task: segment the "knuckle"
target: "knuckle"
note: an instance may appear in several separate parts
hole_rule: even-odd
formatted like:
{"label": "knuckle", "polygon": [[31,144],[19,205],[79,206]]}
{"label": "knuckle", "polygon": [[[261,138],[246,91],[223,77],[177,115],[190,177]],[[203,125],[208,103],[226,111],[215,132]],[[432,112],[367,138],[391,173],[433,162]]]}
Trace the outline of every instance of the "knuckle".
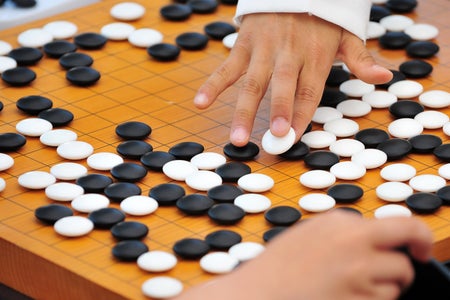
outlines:
{"label": "knuckle", "polygon": [[244,81],[242,87],[242,92],[251,96],[259,96],[263,94],[263,88],[259,81],[252,77],[247,77]]}
{"label": "knuckle", "polygon": [[313,103],[315,104],[318,103],[318,95],[319,95],[318,91],[314,88],[310,86],[302,86],[297,89],[296,92],[295,98],[304,102]]}

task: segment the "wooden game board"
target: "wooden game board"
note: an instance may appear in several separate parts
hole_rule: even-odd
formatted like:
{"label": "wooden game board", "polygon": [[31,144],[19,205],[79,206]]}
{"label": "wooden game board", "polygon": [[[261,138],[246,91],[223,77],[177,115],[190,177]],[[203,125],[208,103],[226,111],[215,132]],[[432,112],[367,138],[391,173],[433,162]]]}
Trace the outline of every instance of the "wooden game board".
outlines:
{"label": "wooden game board", "polygon": [[[223,146],[228,142],[229,129],[237,88],[233,87],[226,91],[209,110],[197,111],[192,103],[196,90],[212,71],[222,62],[229,52],[219,41],[211,41],[203,51],[183,51],[176,62],[162,63],[151,60],[145,50],[133,47],[127,42],[109,42],[102,50],[86,51],[95,58],[94,67],[103,75],[96,86],[84,88],[71,86],[65,79],[65,71],[60,68],[57,60],[46,58],[31,68],[37,73],[37,78],[30,86],[19,88],[11,87],[0,81],[0,100],[6,105],[0,115],[0,132],[15,132],[15,123],[27,117],[16,108],[15,102],[21,97],[29,95],[43,95],[53,100],[55,106],[73,111],[75,119],[68,127],[78,133],[78,139],[92,144],[96,151],[114,151],[121,141],[115,134],[115,127],[120,123],[132,120],[145,122],[154,129],[147,141],[157,150],[166,151],[178,142],[193,141],[203,144],[206,150],[222,153]],[[34,210],[38,207],[52,202],[40,191],[26,190],[18,185],[17,177],[27,171],[36,170],[49,171],[50,167],[64,160],[57,155],[54,148],[44,147],[37,138],[27,138],[27,144],[16,153],[11,153],[16,165],[0,174],[6,181],[7,187],[0,195],[0,281],[32,297],[42,299],[142,299],[141,284],[155,275],[140,270],[135,263],[117,262],[110,253],[115,242],[108,230],[95,230],[87,236],[78,238],[64,238],[55,233],[51,226],[45,226],[35,219]],[[127,216],[127,220],[137,220],[148,225],[151,231],[144,242],[152,249],[171,251],[174,242],[185,237],[203,238],[210,232],[219,228],[229,228],[240,233],[245,241],[263,242],[262,235],[269,227],[262,214],[248,215],[238,225],[228,227],[215,225],[206,217],[186,217],[174,207],[161,207],[154,214],[144,217]],[[435,69],[429,78],[419,80],[427,90],[434,89],[450,90],[450,27],[448,22],[449,0],[427,0],[420,1],[416,11],[409,15],[418,22],[429,23],[439,27],[440,33],[436,40],[440,47],[439,55],[429,60]],[[253,172],[260,172],[272,176],[277,184],[266,194],[275,205],[290,205],[298,208],[298,198],[311,190],[299,185],[298,176],[307,169],[302,161],[286,161],[261,151],[256,160],[248,163]],[[193,15],[187,22],[178,23],[163,21],[159,15],[159,8],[170,0],[138,1],[147,7],[147,13],[141,20],[131,23],[138,27],[151,27],[164,33],[166,42],[173,42],[178,34],[189,31],[202,32],[205,24],[217,20],[230,22],[234,12],[234,6],[221,5],[215,14],[207,15]],[[17,46],[16,35],[26,29],[41,26],[53,20],[68,20],[77,24],[80,32],[99,31],[102,26],[114,21],[109,14],[110,7],[119,1],[103,1],[94,5],[47,19],[0,32],[0,38]],[[450,207],[443,207],[433,215],[417,216],[428,224],[435,234],[434,255],[441,260],[450,259]],[[385,203],[376,197],[374,188],[383,181],[379,175],[379,169],[374,169],[356,182],[365,190],[363,198],[353,205],[368,218],[372,218],[374,210]],[[179,278],[187,287],[204,282],[213,277],[201,270],[197,261],[180,261],[176,268],[164,274]],[[368,41],[367,46],[382,65],[394,69],[407,59],[403,50],[380,50],[376,41]],[[410,155],[403,161],[415,166],[420,174],[436,174],[441,162],[431,155]],[[385,128],[392,119],[386,109],[374,109],[368,116],[356,119],[362,129],[372,127]],[[264,99],[256,120],[252,141],[259,144],[262,135],[268,127],[268,100]],[[147,177],[139,183],[145,196],[154,185],[170,181],[161,173],[150,171]],[[450,139],[439,130],[425,130],[441,137],[446,144]],[[315,214],[303,212],[303,218],[311,217]],[[196,192],[186,187],[188,193]],[[450,113],[449,108],[441,110]]]}

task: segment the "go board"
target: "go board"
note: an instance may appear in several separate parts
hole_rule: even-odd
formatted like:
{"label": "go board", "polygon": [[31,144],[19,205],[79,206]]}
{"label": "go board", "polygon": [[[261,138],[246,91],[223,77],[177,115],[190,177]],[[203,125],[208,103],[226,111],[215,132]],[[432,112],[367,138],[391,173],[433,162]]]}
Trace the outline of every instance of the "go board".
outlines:
{"label": "go board", "polygon": [[[200,111],[195,108],[192,101],[197,89],[214,69],[225,59],[229,52],[220,41],[211,40],[205,49],[198,51],[182,51],[177,61],[163,63],[152,60],[144,49],[134,47],[125,41],[110,41],[100,50],[78,50],[94,57],[93,67],[101,72],[101,79],[93,86],[79,87],[69,84],[57,60],[46,57],[32,68],[37,74],[36,80],[30,85],[18,88],[0,82],[0,99],[4,105],[0,118],[0,132],[15,132],[15,125],[27,116],[17,109],[16,100],[29,95],[41,95],[53,100],[53,106],[70,110],[74,115],[74,120],[65,127],[76,132],[79,140],[90,143],[97,153],[103,151],[116,153],[116,147],[123,141],[115,133],[116,126],[126,121],[139,121],[150,125],[153,131],[146,141],[152,145],[154,150],[165,151],[180,142],[191,141],[204,145],[205,151],[223,153],[223,148],[228,142],[230,124],[239,83],[227,90],[210,109]],[[18,177],[23,173],[34,170],[47,171],[55,164],[67,161],[58,156],[54,148],[43,146],[39,139],[28,137],[26,145],[16,152],[9,154],[16,160],[13,167],[0,173],[7,187],[0,195],[0,281],[32,297],[42,299],[145,299],[140,287],[144,281],[158,275],[143,271],[133,262],[121,262],[113,258],[111,251],[116,242],[109,231],[96,229],[84,237],[68,238],[58,235],[51,226],[44,225],[34,217],[35,208],[51,203],[42,190],[29,190],[18,185]],[[263,243],[262,234],[271,227],[265,220],[263,214],[249,214],[238,224],[227,226],[216,225],[206,216],[186,216],[174,207],[160,207],[155,213],[144,217],[127,216],[126,220],[135,220],[146,224],[151,229],[144,241],[151,250],[171,251],[175,242],[183,238],[204,238],[208,233],[221,228],[233,230],[241,234],[243,240]],[[304,219],[315,216],[298,207],[298,198],[313,191],[299,184],[299,176],[308,170],[303,161],[288,161],[261,151],[254,160],[246,162],[253,172],[263,173],[272,177],[275,182],[274,188],[264,194],[272,200],[272,206],[287,205],[300,209]],[[441,51],[434,57],[428,60],[434,67],[432,74],[426,78],[417,80],[428,90],[435,89],[450,91],[450,29],[447,15],[450,10],[450,2],[443,0],[420,1],[414,12],[407,14],[416,21],[436,25],[441,31],[436,39]],[[162,31],[166,42],[173,43],[178,34],[189,31],[203,32],[205,25],[216,20],[231,22],[235,7],[221,4],[213,14],[195,14],[183,22],[164,21],[158,11],[168,0],[140,1],[147,9],[144,18],[130,22],[137,28],[148,27]],[[0,38],[17,47],[17,35],[26,29],[40,27],[51,21],[67,20],[76,23],[80,32],[98,32],[102,26],[114,21],[109,14],[110,7],[121,1],[103,1],[97,4],[0,32]],[[431,215],[415,215],[424,220],[434,232],[435,240],[434,255],[441,261],[450,259],[450,208],[444,206]],[[373,218],[374,210],[386,203],[376,197],[375,187],[383,182],[378,169],[369,170],[364,177],[355,181],[364,191],[362,199],[348,206],[358,209],[366,218]],[[186,288],[205,282],[214,277],[201,270],[198,261],[180,260],[173,270],[163,273],[181,280]],[[366,44],[378,62],[388,68],[395,69],[407,59],[404,50],[382,50],[374,39]],[[431,155],[411,154],[399,161],[413,165],[420,174],[435,174],[443,163]],[[355,119],[361,128],[386,128],[393,118],[386,109],[374,109],[370,114]],[[267,96],[262,102],[251,139],[257,146],[268,127],[269,101]],[[161,172],[150,171],[138,184],[145,196],[153,186],[172,181]],[[441,130],[425,130],[440,137],[445,144],[450,140]],[[197,192],[182,183],[188,194]],[[450,110],[446,108],[440,110],[449,116]],[[320,129],[321,125],[313,124],[313,129]],[[87,166],[85,159],[77,162]],[[89,168],[89,173],[101,173]]]}

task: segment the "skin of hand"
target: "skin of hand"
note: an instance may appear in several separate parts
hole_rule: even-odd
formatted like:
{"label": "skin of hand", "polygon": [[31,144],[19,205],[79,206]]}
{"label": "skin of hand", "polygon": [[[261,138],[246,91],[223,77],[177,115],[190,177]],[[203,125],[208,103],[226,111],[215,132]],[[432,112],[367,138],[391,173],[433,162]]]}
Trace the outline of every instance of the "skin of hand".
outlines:
{"label": "skin of hand", "polygon": [[299,223],[280,234],[268,243],[266,250],[257,257],[240,265],[237,269],[206,284],[191,288],[175,300],[206,299],[235,299],[284,300],[313,299],[354,300],[397,299],[401,292],[413,282],[414,273],[409,257],[396,249],[406,246],[411,256],[420,261],[425,262],[431,258],[432,236],[427,226],[416,218],[398,217],[382,219],[365,219],[351,212],[332,211]]}
{"label": "skin of hand", "polygon": [[392,73],[387,69],[377,65],[365,46],[362,40],[338,26],[306,13],[259,13],[244,15],[237,39],[227,59],[211,75],[199,89],[194,99],[194,105],[201,110],[209,107],[224,90],[242,78],[242,84],[238,93],[236,107],[231,126],[230,141],[236,146],[243,146],[248,143],[258,107],[267,90],[271,87],[271,96],[270,129],[273,135],[280,137],[287,134],[291,125],[294,129],[298,140],[308,125],[320,101],[326,80],[335,59],[343,61],[354,75],[367,83],[378,84],[388,82],[392,77]]}

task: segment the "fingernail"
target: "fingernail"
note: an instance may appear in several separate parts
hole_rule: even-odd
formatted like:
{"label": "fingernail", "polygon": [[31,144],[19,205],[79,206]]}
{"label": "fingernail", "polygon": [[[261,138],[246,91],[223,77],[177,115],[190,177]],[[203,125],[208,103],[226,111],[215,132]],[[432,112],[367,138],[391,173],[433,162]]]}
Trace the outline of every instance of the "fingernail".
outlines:
{"label": "fingernail", "polygon": [[286,134],[290,127],[290,125],[286,119],[282,117],[277,117],[273,119],[271,127],[271,130],[274,135],[280,136]]}
{"label": "fingernail", "polygon": [[233,144],[235,144],[239,146],[243,145],[247,143],[247,132],[244,128],[240,127],[238,127],[233,130],[230,137]]}
{"label": "fingernail", "polygon": [[201,93],[197,94],[194,98],[194,103],[198,105],[205,105],[207,102],[207,98],[205,94]]}

